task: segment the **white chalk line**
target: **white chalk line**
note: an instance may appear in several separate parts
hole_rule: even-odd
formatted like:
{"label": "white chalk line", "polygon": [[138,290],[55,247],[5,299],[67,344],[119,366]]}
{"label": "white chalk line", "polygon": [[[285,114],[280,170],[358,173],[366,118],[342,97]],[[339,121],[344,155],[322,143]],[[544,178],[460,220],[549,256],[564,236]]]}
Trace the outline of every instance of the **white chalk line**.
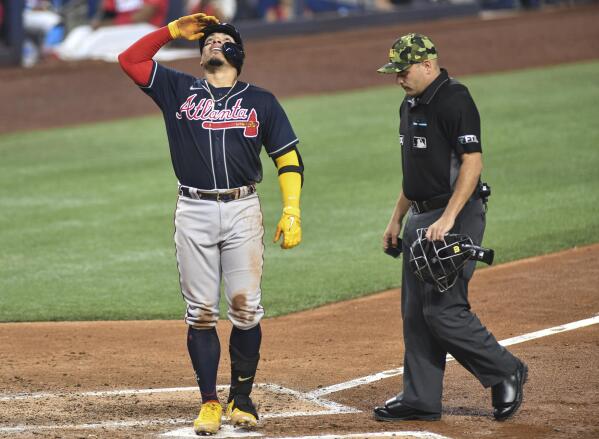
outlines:
{"label": "white chalk line", "polygon": [[[301,401],[314,403],[328,409],[328,413],[336,414],[341,413],[359,413],[360,411],[354,408],[340,404],[336,402],[324,399],[311,394],[294,390],[277,385],[269,384],[260,384],[258,386],[274,392],[287,394],[293,396]],[[273,417],[281,417],[273,414]]]}
{"label": "white chalk line", "polygon": [[[290,412],[268,413],[261,416],[262,419],[329,415],[334,414],[359,413],[360,411],[354,408],[278,385],[265,383],[259,383],[254,386],[275,393],[290,395],[301,401],[315,404],[326,409],[318,411],[296,411]],[[104,421],[96,423],[84,424],[36,425],[0,427],[0,433],[12,433],[36,430],[85,429],[108,428],[128,428],[158,425],[172,425],[189,423],[190,419],[165,419],[159,420]],[[174,387],[172,388],[142,389],[130,389],[103,391],[93,391],[72,393],[60,392],[55,393],[43,392],[28,394],[7,395],[0,398],[0,401],[12,401],[16,400],[80,396],[85,397],[106,397],[128,395],[151,394],[182,392],[198,392],[197,387]],[[227,390],[229,385],[219,385],[216,390]]]}
{"label": "white chalk line", "polygon": [[[265,414],[262,419],[299,416],[314,416],[326,414],[351,413],[357,413],[359,410],[330,401],[322,399],[321,396],[341,391],[402,374],[403,367],[385,371],[304,393],[273,384],[257,384],[258,387],[264,387],[271,391],[293,395],[301,399],[321,405],[330,410],[310,412],[296,412]],[[27,431],[37,429],[84,429],[107,428],[124,428],[153,425],[171,425],[190,422],[189,420],[177,419],[167,419],[165,420],[130,421],[109,421],[97,423],[76,425],[72,424],[64,425],[26,426],[0,427],[0,433],[5,433]],[[8,395],[0,396],[0,401],[8,401],[18,399],[70,396],[76,395],[87,396],[106,396],[144,394],[190,391],[195,391],[196,387],[179,387],[175,388],[147,389],[133,389],[68,393],[43,393]],[[503,346],[508,346],[592,325],[599,323],[599,315],[590,318],[525,334],[500,341]],[[454,359],[448,355],[448,362]],[[224,389],[229,386],[217,386]],[[327,438],[320,435],[320,439]],[[357,437],[355,436],[342,436],[346,437]],[[337,435],[333,437],[343,437]]]}
{"label": "white chalk line", "polygon": [[43,426],[20,425],[9,427],[0,427],[0,433],[15,433],[24,432],[41,429],[46,430],[82,429],[115,428],[125,428],[149,426],[162,425],[174,425],[178,424],[189,423],[189,419],[166,419],[162,420],[129,421],[106,421],[97,423],[81,424],[44,425]]}
{"label": "white chalk line", "polygon": [[[342,434],[311,436],[278,437],[273,439],[330,439],[388,437],[404,437],[426,439],[451,439],[435,433],[424,431],[399,431],[397,432],[374,432],[354,433],[342,435]],[[223,425],[218,433],[210,437],[215,439],[239,437],[261,437],[265,439],[271,439],[256,432],[242,431],[236,430],[227,425]],[[175,430],[163,434],[160,436],[186,438],[198,438],[192,428],[183,428]]]}
{"label": "white chalk line", "polygon": [[[26,394],[27,393],[1,396],[0,402],[7,401],[68,397],[104,397],[147,394],[175,393],[182,392],[197,392],[197,387],[178,387],[166,388],[144,389],[127,389],[100,391],[73,392],[41,392]],[[355,409],[305,393],[290,389],[279,385],[264,383],[259,383],[254,387],[262,388],[275,393],[285,394],[293,396],[298,399],[307,402],[311,402],[320,406],[334,411],[337,413],[349,413],[356,412]],[[217,390],[224,391],[228,389],[229,385],[218,385]]]}
{"label": "white chalk line", "polygon": [[[521,343],[528,341],[588,326],[599,323],[599,314],[593,317],[537,331],[506,339],[499,342],[502,346],[508,346]],[[317,389],[308,393],[308,395],[319,397],[325,395],[349,389],[388,378],[403,374],[404,368],[399,366],[399,368],[387,370],[341,383]],[[451,355],[447,355],[447,361],[455,360]]]}
{"label": "white chalk line", "polygon": [[[128,389],[104,391],[70,392],[39,392],[27,394],[26,393],[2,396],[0,398],[0,402],[5,401],[51,398],[56,398],[69,396],[70,397],[76,396],[83,397],[104,397],[130,395],[169,393],[192,391],[196,391],[198,387],[175,387],[171,388],[141,389]],[[224,388],[228,388],[228,386],[217,386],[217,389]]]}
{"label": "white chalk line", "polygon": [[275,439],[329,439],[352,438],[361,438],[368,437],[366,438],[379,437],[412,437],[426,439],[451,439],[449,438],[435,433],[423,431],[399,431],[395,432],[379,432],[357,433],[342,435],[337,434],[331,435],[309,436],[283,437],[279,437]]}

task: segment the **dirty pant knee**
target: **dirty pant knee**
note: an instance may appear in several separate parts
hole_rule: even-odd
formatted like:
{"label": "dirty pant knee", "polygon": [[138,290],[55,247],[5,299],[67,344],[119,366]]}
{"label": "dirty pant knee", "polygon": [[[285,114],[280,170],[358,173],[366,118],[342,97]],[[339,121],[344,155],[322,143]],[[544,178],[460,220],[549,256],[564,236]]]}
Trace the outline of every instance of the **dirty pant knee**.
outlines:
{"label": "dirty pant knee", "polygon": [[185,318],[185,322],[192,327],[196,329],[208,329],[216,327],[219,318],[218,301],[216,305],[202,304],[194,304],[188,303]]}
{"label": "dirty pant knee", "polygon": [[229,307],[228,313],[228,317],[232,324],[236,327],[243,330],[248,330],[253,328],[259,324],[264,314],[264,308],[259,304],[256,306],[247,306],[247,305],[235,307],[235,303],[233,305]]}

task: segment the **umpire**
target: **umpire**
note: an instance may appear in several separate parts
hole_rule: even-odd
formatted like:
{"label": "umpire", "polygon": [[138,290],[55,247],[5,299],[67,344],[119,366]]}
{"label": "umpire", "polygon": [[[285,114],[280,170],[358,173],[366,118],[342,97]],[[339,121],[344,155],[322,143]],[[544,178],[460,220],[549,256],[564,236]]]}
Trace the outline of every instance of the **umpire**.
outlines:
{"label": "umpire", "polygon": [[[399,38],[390,49],[389,62],[377,71],[396,75],[396,82],[405,90],[405,98],[401,104],[399,135],[401,147],[403,180],[401,192],[383,236],[383,249],[398,245],[398,238],[405,218],[406,222],[403,232],[403,252],[407,255],[419,228],[428,228],[426,235],[427,240],[441,240],[448,232],[465,234],[471,237],[475,244],[480,245],[485,227],[486,199],[481,193],[482,150],[480,140],[480,120],[477,108],[467,88],[449,76],[447,70],[439,68],[437,51],[432,41],[426,36],[412,33]],[[453,355],[457,361],[476,377],[485,388],[491,387],[494,418],[500,421],[507,419],[517,411],[522,401],[524,384],[527,377],[527,366],[503,347],[470,310],[468,299],[468,283],[474,271],[475,261],[468,262],[453,288],[443,293],[417,279],[405,257],[403,263],[401,304],[405,350],[403,382],[403,392],[374,409],[374,417],[380,421],[436,420],[441,418],[442,385],[447,353]]]}

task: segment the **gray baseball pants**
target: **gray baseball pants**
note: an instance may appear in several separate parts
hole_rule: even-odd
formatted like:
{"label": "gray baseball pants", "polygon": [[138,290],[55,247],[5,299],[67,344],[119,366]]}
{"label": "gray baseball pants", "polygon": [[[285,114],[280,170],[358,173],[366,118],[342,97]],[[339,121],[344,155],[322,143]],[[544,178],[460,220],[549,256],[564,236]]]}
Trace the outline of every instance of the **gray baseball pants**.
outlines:
{"label": "gray baseball pants", "polygon": [[[447,352],[453,356],[486,387],[499,383],[516,370],[519,361],[497,342],[495,338],[482,324],[476,315],[471,312],[468,300],[468,283],[475,269],[475,261],[468,262],[455,286],[444,293],[439,293],[436,288],[417,279],[409,267],[410,246],[417,238],[416,229],[427,227],[440,217],[445,209],[439,209],[419,214],[409,213],[403,233],[403,261],[402,298],[401,303],[405,349],[402,401],[406,406],[429,412],[441,412],[442,388]],[[485,225],[485,210],[481,199],[468,201],[461,211],[451,232],[467,234],[478,246],[482,241]]]}
{"label": "gray baseball pants", "polygon": [[260,303],[261,299],[261,279],[263,267],[264,235],[262,216],[258,195],[254,193],[244,198],[227,202],[197,199],[179,196],[175,213],[175,232],[174,236],[181,289],[187,308],[185,318],[186,323],[196,328],[211,328],[215,326],[219,317],[220,288],[222,279],[228,307],[228,316],[233,325],[244,330],[251,329],[259,323],[264,314],[264,310]]}

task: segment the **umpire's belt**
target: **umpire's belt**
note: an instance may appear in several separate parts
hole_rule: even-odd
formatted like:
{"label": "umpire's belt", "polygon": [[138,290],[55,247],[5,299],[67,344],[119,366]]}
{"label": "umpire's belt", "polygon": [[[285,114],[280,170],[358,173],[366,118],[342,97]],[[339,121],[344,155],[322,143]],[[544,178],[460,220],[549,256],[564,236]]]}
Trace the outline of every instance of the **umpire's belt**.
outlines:
{"label": "umpire's belt", "polygon": [[420,201],[411,201],[411,207],[414,213],[419,214],[441,208],[446,207],[452,195],[451,193],[432,198],[428,200]]}
{"label": "umpire's belt", "polygon": [[183,186],[184,185],[179,186],[179,195],[194,199],[208,200],[213,201],[227,202],[244,198],[256,192],[256,188],[255,183],[251,185],[245,186],[224,191],[212,191],[210,192],[191,187]]}

